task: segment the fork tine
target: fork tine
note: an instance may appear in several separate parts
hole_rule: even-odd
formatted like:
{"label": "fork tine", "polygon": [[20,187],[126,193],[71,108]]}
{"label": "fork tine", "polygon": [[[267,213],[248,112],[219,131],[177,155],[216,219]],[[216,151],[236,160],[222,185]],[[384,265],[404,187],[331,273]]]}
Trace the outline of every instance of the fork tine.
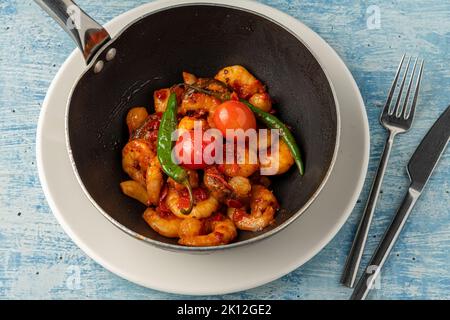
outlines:
{"label": "fork tine", "polygon": [[401,70],[406,56],[406,52],[402,57],[399,65],[393,82],[389,92],[388,98],[385,105],[383,112],[383,114],[387,114],[389,113],[389,109],[395,90],[399,77]]}
{"label": "fork tine", "polygon": [[413,100],[410,111],[407,118],[405,119],[413,118],[414,116],[415,111],[418,98],[419,91],[422,79],[424,66],[424,59],[422,59],[422,61],[419,73],[416,84],[416,87]]}
{"label": "fork tine", "polygon": [[418,56],[415,60],[414,66],[411,75],[410,79],[406,96],[404,102],[403,109],[403,113],[402,115],[404,119],[407,119],[407,116],[408,104],[411,91],[413,82],[414,82],[415,74],[418,61]]}
{"label": "fork tine", "polygon": [[400,116],[401,112],[401,107],[400,105],[401,99],[403,92],[404,87],[408,73],[410,65],[411,59],[409,56],[408,61],[406,68],[404,72],[402,82],[399,91],[395,106],[392,110],[390,114],[391,115],[395,115],[398,117]]}

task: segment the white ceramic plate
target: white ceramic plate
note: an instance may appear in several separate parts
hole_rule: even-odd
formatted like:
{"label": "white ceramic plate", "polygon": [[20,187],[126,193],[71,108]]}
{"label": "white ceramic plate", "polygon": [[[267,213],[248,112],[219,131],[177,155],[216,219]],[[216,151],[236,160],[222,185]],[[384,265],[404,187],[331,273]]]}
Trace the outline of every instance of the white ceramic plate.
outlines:
{"label": "white ceramic plate", "polygon": [[[77,245],[93,259],[110,271],[130,281],[150,288],[173,293],[197,295],[224,294],[249,289],[277,279],[299,267],[319,252],[335,235],[346,221],[354,206],[363,185],[368,163],[369,147],[369,132],[367,119],[361,95],[352,76],[338,55],[316,34],[297,20],[277,10],[255,2],[233,0],[233,6],[241,7],[280,21],[300,38],[310,48],[326,71],[335,89],[341,116],[341,140],[336,164],[327,183],[319,196],[303,215],[284,230],[268,239],[251,245],[205,255],[196,255],[164,251],[133,238],[116,228],[97,211],[84,194],[73,173],[65,145],[64,124],[65,109],[70,91],[85,67],[81,54],[76,50],[62,66],[51,85],[43,105],[38,125],[37,142],[37,157],[39,174],[46,198],[55,216],[64,229]],[[116,18],[106,25],[112,36],[130,22],[142,15],[171,5],[189,2],[180,0],[176,1],[157,1],[134,9]],[[207,3],[228,4],[223,0],[214,0]]]}

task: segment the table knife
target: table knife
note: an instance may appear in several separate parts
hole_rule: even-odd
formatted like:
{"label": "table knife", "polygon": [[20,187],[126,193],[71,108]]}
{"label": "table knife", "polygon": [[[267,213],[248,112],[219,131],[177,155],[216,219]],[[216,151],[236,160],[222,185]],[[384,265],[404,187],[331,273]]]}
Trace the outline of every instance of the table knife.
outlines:
{"label": "table knife", "polygon": [[408,191],[393,220],[384,235],[378,247],[372,257],[364,273],[353,292],[351,298],[353,300],[361,300],[365,299],[381,269],[386,261],[401,231],[413,208],[423,191],[425,186],[445,149],[448,143],[450,136],[450,105],[439,118],[424,138],[412,156],[407,167],[407,171],[411,182]]}

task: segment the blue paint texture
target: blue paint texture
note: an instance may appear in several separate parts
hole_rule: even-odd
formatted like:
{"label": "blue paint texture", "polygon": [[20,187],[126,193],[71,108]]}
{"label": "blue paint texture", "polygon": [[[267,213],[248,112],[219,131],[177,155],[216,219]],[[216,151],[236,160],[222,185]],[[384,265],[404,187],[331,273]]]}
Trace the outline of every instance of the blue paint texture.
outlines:
{"label": "blue paint texture", "polygon": [[[351,217],[333,241],[308,263],[285,277],[253,290],[223,296],[205,297],[212,299],[348,299],[350,290],[339,285],[339,278],[377,166],[386,134],[378,123],[378,118],[399,59],[404,52],[426,58],[424,82],[414,128],[410,133],[401,136],[391,158],[363,263],[366,264],[401,200],[408,183],[404,167],[413,151],[434,121],[450,102],[450,4],[447,0],[337,1],[264,0],[263,2],[296,17],[322,36],[341,56],[355,77],[365,102],[369,119],[372,145],[368,176],[365,187]],[[47,204],[39,183],[35,157],[35,133],[40,110],[46,91],[58,69],[74,47],[68,36],[30,0],[0,0],[0,299],[69,299],[73,298],[144,299],[172,299],[185,298],[140,287],[118,277],[105,270],[85,255],[66,235],[53,216]],[[446,152],[443,157],[424,194],[410,218],[384,270],[379,288],[370,294],[370,299],[450,299],[450,152]],[[78,3],[102,23],[147,1],[143,0],[111,0],[105,1],[79,0]],[[367,10],[370,5],[377,5],[380,11],[381,29],[367,29]],[[68,285],[72,265],[80,267],[80,285]]]}

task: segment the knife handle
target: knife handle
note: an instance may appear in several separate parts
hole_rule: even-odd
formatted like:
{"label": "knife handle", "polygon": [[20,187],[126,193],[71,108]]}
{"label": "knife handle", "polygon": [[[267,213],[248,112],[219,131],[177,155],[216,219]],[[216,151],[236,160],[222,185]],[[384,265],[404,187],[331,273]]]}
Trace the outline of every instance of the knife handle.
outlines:
{"label": "knife handle", "polygon": [[371,189],[369,195],[365,209],[358,227],[349,253],[345,265],[342,277],[340,282],[348,287],[353,288],[360,265],[361,260],[366,244],[369,231],[374,214],[378,198],[380,193],[383,180],[389,160],[390,154],[394,144],[394,140],[396,135],[395,132],[390,132],[385,145],[373,184]]}
{"label": "knife handle", "polygon": [[404,199],[388,229],[385,233],[377,249],[373,255],[364,273],[353,292],[351,299],[354,300],[361,300],[365,299],[375,280],[379,274],[403,228],[403,227],[409,216],[411,211],[418,199],[421,193],[411,187],[410,187],[407,194]]}

